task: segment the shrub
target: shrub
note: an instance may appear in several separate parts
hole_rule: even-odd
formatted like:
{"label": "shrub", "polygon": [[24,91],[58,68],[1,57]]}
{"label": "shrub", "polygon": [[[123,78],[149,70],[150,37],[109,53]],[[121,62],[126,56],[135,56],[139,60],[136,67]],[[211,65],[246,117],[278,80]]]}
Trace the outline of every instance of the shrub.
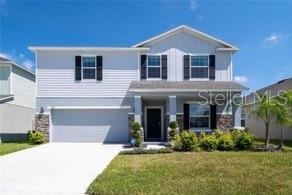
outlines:
{"label": "shrub", "polygon": [[199,144],[201,148],[202,149],[206,151],[213,151],[217,149],[218,140],[217,140],[216,136],[212,134],[213,135],[207,135],[203,137],[200,141],[200,144]]}
{"label": "shrub", "polygon": [[178,128],[177,122],[176,121],[172,121],[169,123],[169,127],[171,130],[169,132],[169,141],[171,141],[175,139],[176,134],[178,134],[177,128]]}
{"label": "shrub", "polygon": [[217,139],[218,139],[224,135],[224,132],[220,130],[215,130],[213,133]]}
{"label": "shrub", "polygon": [[178,125],[176,121],[170,121],[169,126],[171,129],[177,129],[178,127]]}
{"label": "shrub", "polygon": [[249,149],[252,145],[254,141],[255,137],[253,135],[246,131],[235,131],[233,132],[232,133],[233,139],[235,148],[241,150]]}
{"label": "shrub", "polygon": [[193,132],[188,131],[184,131],[180,133],[181,149],[181,150],[186,151],[193,151],[198,145],[198,140],[196,136]]}
{"label": "shrub", "polygon": [[171,145],[174,150],[181,150],[182,149],[182,145],[181,138],[179,134],[177,134],[175,135],[173,140],[171,140]]}
{"label": "shrub", "polygon": [[228,134],[222,135],[222,136],[218,138],[218,144],[217,148],[218,150],[229,151],[233,149],[234,149],[234,144],[233,139],[230,133],[226,133]]}
{"label": "shrub", "polygon": [[173,151],[173,150],[169,148],[153,149],[147,149],[137,148],[133,150],[126,150],[119,153],[122,155],[132,155],[149,154],[157,154],[168,153],[172,153]]}
{"label": "shrub", "polygon": [[133,140],[133,145],[137,147],[140,147],[142,142],[141,137],[141,127],[140,123],[136,122],[135,121],[132,125],[132,133],[131,131]]}
{"label": "shrub", "polygon": [[29,131],[28,134],[28,139],[30,143],[35,144],[41,144],[45,142],[45,134],[43,132],[39,131],[35,130],[37,131]]}

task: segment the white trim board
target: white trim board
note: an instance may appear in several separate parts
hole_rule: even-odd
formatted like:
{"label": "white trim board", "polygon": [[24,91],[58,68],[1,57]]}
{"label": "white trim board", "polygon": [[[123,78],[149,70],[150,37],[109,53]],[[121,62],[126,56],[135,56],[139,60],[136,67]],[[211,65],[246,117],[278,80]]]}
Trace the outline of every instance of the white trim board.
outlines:
{"label": "white trim board", "polygon": [[49,106],[46,108],[50,110],[55,109],[131,109],[131,106]]}

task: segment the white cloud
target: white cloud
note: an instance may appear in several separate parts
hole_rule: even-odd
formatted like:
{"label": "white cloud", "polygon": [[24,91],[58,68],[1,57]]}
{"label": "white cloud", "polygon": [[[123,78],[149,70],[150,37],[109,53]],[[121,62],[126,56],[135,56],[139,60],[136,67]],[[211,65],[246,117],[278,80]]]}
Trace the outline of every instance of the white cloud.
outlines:
{"label": "white cloud", "polygon": [[275,33],[273,33],[269,36],[267,37],[263,40],[263,44],[266,46],[271,46],[276,45],[281,41],[289,36],[289,34],[277,33],[273,32]]}
{"label": "white cloud", "polygon": [[198,5],[196,0],[190,0],[190,6],[189,7],[192,11],[196,11],[198,9]]}
{"label": "white cloud", "polygon": [[35,65],[30,59],[26,58],[24,54],[21,53],[17,55],[13,53],[12,54],[10,53],[1,53],[0,51],[0,57],[6,58],[23,66],[26,68],[30,69],[28,70],[33,70],[35,66]]}
{"label": "white cloud", "polygon": [[234,79],[236,82],[241,83],[247,83],[248,81],[247,77],[245,76],[235,76]]}

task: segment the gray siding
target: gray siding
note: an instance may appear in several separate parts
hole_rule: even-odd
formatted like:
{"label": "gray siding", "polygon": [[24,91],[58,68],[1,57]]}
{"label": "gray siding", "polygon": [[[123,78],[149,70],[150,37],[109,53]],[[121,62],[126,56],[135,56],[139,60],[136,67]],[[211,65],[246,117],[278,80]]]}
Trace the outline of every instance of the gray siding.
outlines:
{"label": "gray siding", "polygon": [[10,104],[0,104],[0,132],[3,133],[27,133],[27,131],[32,130],[34,117],[35,113],[35,109],[16,105]]}
{"label": "gray siding", "polygon": [[[37,57],[37,83],[38,87],[37,92],[37,96],[56,97],[100,97],[125,96],[127,95],[130,82],[138,79],[138,52],[62,52],[38,52]],[[91,80],[89,81],[75,81],[75,55],[90,55],[103,56],[103,81],[98,81]]]}
{"label": "gray siding", "polygon": [[185,32],[181,32],[174,35],[164,39],[145,46],[150,48],[149,54],[164,54],[168,55],[168,76],[169,74],[168,80],[177,81],[183,81],[183,56],[187,54],[201,54],[216,55],[216,81],[232,81],[232,74],[231,70],[232,62],[231,52],[219,52],[215,50],[221,45],[216,45],[201,39],[202,38],[197,38]]}

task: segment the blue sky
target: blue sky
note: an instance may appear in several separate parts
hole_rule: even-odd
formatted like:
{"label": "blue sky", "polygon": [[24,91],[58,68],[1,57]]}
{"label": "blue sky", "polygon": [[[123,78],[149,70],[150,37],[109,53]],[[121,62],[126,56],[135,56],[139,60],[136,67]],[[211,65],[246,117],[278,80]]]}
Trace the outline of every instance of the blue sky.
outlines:
{"label": "blue sky", "polygon": [[0,0],[1,9],[0,38],[0,49],[1,55],[6,55],[29,68],[34,68],[34,55],[26,47],[31,46],[129,46],[149,38],[179,25],[185,24],[240,47],[240,51],[234,56],[234,76],[236,80],[246,85],[252,89],[256,89],[275,82],[281,79],[292,76],[292,1],[197,1],[193,0],[187,1],[100,1],[93,0],[75,1],[64,0],[60,1],[38,0],[25,1],[17,0]]}

